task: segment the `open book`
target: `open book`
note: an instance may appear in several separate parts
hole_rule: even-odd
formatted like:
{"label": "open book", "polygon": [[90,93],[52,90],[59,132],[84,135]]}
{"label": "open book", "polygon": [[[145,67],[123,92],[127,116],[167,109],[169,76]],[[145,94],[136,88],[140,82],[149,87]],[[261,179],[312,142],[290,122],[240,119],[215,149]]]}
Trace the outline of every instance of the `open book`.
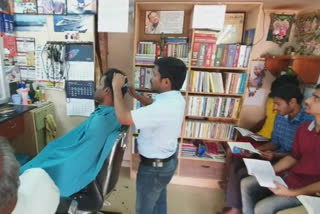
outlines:
{"label": "open book", "polygon": [[256,153],[260,155],[261,154],[258,150],[253,147],[251,143],[247,142],[228,142],[228,144],[231,149],[232,153],[241,153],[237,151],[240,149],[241,151],[241,149],[246,150],[251,153]]}
{"label": "open book", "polygon": [[268,139],[262,136],[256,134],[246,129],[238,127],[234,127],[235,129],[239,131],[242,136],[250,137],[251,138],[255,140],[256,141],[269,141]]}
{"label": "open book", "polygon": [[302,195],[296,196],[306,209],[308,213],[309,214],[315,214],[319,213],[320,209],[320,197],[308,196]]}
{"label": "open book", "polygon": [[268,161],[253,159],[249,159],[245,158],[243,159],[248,171],[248,174],[256,177],[257,180],[260,185],[261,186],[269,188],[276,188],[276,185],[274,184],[274,180],[281,184],[287,187],[286,183],[285,183],[281,177],[277,176],[276,175],[274,170],[270,162]]}

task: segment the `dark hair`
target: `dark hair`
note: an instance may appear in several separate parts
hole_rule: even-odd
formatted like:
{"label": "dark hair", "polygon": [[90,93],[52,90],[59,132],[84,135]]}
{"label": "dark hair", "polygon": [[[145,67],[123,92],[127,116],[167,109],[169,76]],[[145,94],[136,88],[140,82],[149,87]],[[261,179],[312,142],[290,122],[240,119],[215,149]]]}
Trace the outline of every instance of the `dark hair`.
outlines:
{"label": "dark hair", "polygon": [[315,88],[316,89],[320,89],[320,84],[317,84]]}
{"label": "dark hair", "polygon": [[168,78],[171,82],[171,89],[174,90],[180,90],[184,82],[186,77],[186,73],[187,69],[185,64],[184,63],[184,62],[179,59],[172,57],[164,57],[155,61],[154,64],[158,66],[158,69],[161,76],[161,79],[166,78]]}
{"label": "dark hair", "polygon": [[299,81],[297,77],[296,76],[288,75],[284,74],[286,75],[282,75],[274,80],[271,85],[271,91],[278,87],[288,84],[290,84],[294,85],[298,87],[299,85]]}
{"label": "dark hair", "polygon": [[[104,81],[104,88],[105,88],[109,87],[111,90],[113,94],[112,81],[114,73],[119,73],[125,76],[124,72],[123,72],[119,70],[114,68],[111,68],[109,69],[105,72],[104,72],[102,77],[104,76],[106,77]],[[123,88],[122,86],[122,94],[125,95],[127,91],[128,87],[124,86]],[[127,84],[127,79],[126,82]]]}
{"label": "dark hair", "polygon": [[275,98],[276,97],[280,98],[284,100],[288,103],[294,98],[296,99],[298,104],[301,104],[303,97],[302,93],[299,87],[295,85],[291,84],[286,84],[281,86],[280,86],[273,89],[269,95],[269,97]]}

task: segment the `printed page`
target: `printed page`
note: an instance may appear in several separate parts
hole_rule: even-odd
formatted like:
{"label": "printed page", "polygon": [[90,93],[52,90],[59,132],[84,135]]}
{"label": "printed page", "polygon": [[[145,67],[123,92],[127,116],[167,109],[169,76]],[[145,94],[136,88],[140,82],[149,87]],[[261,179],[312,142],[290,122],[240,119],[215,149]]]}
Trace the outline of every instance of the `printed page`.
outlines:
{"label": "printed page", "polygon": [[320,207],[320,197],[309,196],[303,195],[296,196],[306,209],[308,213],[309,214],[315,214],[319,213]]}
{"label": "printed page", "polygon": [[251,138],[255,140],[256,141],[269,141],[268,139],[262,136],[256,134],[246,129],[238,127],[235,127],[235,129],[239,131],[242,136],[246,136]]}
{"label": "printed page", "polygon": [[256,153],[260,155],[261,153],[253,147],[251,143],[245,142],[228,142],[228,144],[230,147],[232,152],[234,151],[235,147],[238,148],[246,150],[250,151],[248,152]]}
{"label": "printed page", "polygon": [[261,186],[269,188],[276,188],[276,185],[274,184],[274,180],[281,184],[287,187],[287,186],[281,177],[275,175],[274,169],[269,161],[259,160],[255,159],[251,159],[243,158],[244,161],[248,171],[248,174],[251,175],[255,176],[257,180],[260,185]]}

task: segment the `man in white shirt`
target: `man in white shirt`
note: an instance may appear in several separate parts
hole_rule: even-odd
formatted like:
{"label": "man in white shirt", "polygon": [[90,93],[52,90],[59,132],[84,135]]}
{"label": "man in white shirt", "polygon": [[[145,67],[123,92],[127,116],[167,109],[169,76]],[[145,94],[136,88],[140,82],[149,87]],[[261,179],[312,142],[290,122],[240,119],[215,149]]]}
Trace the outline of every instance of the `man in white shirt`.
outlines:
{"label": "man in white shirt", "polygon": [[166,188],[172,177],[176,169],[178,161],[176,151],[184,115],[185,101],[179,90],[181,89],[186,76],[186,66],[181,60],[171,57],[165,57],[155,61],[155,69],[151,80],[152,90],[158,94],[153,101],[137,95],[131,90],[131,94],[147,106],[134,110],[130,111],[127,107],[121,94],[121,88],[125,83],[125,76],[118,74],[114,74],[113,82],[114,102],[117,118],[120,123],[126,125],[135,125],[137,129],[141,130],[138,138],[138,150],[140,154],[141,160],[137,176],[137,185],[136,214],[167,214],[167,207]]}
{"label": "man in white shirt", "polygon": [[58,189],[52,180],[46,172],[39,168],[30,169],[25,172],[19,177],[19,164],[16,159],[11,148],[4,138],[0,138],[0,213],[3,214],[50,214],[54,214],[58,206],[60,198],[60,194]]}

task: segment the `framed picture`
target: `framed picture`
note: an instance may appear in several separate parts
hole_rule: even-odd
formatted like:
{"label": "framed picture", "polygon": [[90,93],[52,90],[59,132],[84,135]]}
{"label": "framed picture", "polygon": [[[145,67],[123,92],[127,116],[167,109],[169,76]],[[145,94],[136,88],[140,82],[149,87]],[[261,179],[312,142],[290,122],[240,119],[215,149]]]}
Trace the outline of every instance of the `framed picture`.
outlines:
{"label": "framed picture", "polygon": [[244,25],[245,13],[226,13],[225,17],[225,21],[223,29],[219,34],[218,38],[217,43],[222,44],[230,44],[241,43],[242,41],[243,29]]}
{"label": "framed picture", "polygon": [[67,13],[70,14],[96,14],[97,1],[95,0],[67,0]]}
{"label": "framed picture", "polygon": [[66,14],[66,0],[50,0],[52,1],[44,0],[37,0],[38,10],[38,14],[56,14],[61,15]]}
{"label": "framed picture", "polygon": [[267,41],[272,41],[276,43],[280,46],[286,42],[288,42],[291,30],[292,24],[294,20],[294,16],[296,15],[280,14],[276,14],[272,13],[271,15],[270,13],[271,20],[268,34],[267,39]]}
{"label": "framed picture", "polygon": [[251,87],[255,87],[259,88],[262,86],[264,75],[265,77],[265,61],[261,60],[255,60],[257,61],[252,61],[252,64],[250,72],[249,82],[249,86]]}
{"label": "framed picture", "polygon": [[146,11],[145,20],[145,33],[148,34],[159,34],[163,33],[168,34],[182,34],[183,32],[184,16],[184,11]]}
{"label": "framed picture", "polygon": [[36,0],[23,0],[25,1],[18,0],[14,0],[14,13],[21,14],[37,14],[37,4]]}
{"label": "framed picture", "polygon": [[313,55],[320,56],[320,10],[313,11],[315,12],[309,13],[299,14],[295,22],[296,26],[298,48],[297,52],[302,55]]}

